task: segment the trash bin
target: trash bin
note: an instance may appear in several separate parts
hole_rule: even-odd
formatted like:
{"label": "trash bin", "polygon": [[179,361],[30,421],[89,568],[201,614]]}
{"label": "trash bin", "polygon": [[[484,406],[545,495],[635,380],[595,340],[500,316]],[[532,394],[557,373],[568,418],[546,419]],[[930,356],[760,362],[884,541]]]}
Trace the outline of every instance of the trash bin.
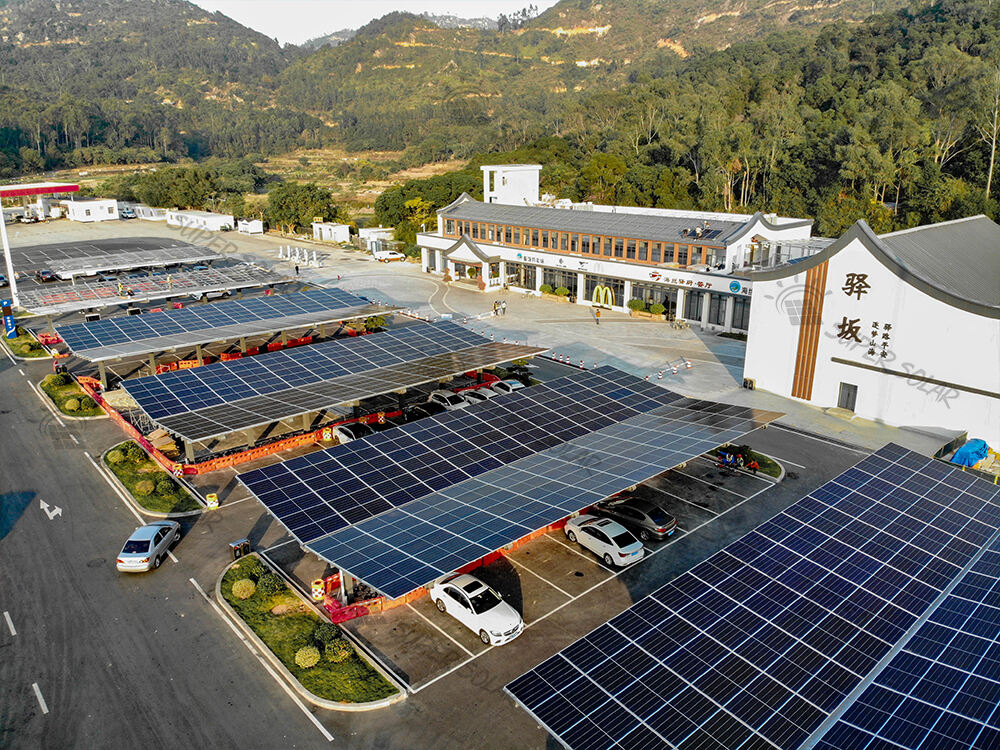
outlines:
{"label": "trash bin", "polygon": [[237,560],[249,554],[251,550],[249,540],[246,538],[230,543],[232,555],[234,560]]}

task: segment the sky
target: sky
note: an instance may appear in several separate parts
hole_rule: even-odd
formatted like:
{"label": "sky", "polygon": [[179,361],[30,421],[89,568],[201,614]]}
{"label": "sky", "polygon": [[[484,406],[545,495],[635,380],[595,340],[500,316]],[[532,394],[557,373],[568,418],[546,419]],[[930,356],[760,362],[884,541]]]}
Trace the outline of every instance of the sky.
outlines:
{"label": "sky", "polygon": [[426,11],[439,15],[449,14],[467,18],[486,17],[495,18],[501,13],[511,13],[533,4],[541,11],[555,4],[555,0],[191,0],[197,5],[211,12],[219,11],[242,24],[284,43],[300,44],[305,41],[342,29],[357,29],[372,20],[394,11],[403,11],[419,14]]}

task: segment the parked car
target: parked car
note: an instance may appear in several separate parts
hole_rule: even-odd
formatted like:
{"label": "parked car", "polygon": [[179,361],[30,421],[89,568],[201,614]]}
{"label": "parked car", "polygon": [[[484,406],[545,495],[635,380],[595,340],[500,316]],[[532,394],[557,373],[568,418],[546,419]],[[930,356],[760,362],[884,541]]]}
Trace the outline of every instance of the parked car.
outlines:
{"label": "parked car", "polygon": [[498,394],[506,394],[525,388],[524,384],[520,381],[515,379],[506,379],[495,383],[494,383],[489,387]]}
{"label": "parked car", "polygon": [[445,407],[439,404],[430,402],[408,406],[403,411],[403,416],[404,422],[408,423],[431,416],[442,413],[446,411]]}
{"label": "parked car", "polygon": [[642,543],[619,523],[608,518],[601,518],[587,514],[582,514],[567,521],[564,531],[569,540],[577,542],[597,555],[609,566],[623,567],[641,559],[645,553]]}
{"label": "parked car", "polygon": [[470,402],[454,392],[445,390],[438,390],[431,392],[428,398],[428,403],[433,403],[444,407],[444,409],[449,411],[467,408],[470,406]]}
{"label": "parked car", "polygon": [[462,391],[458,394],[471,404],[469,405],[474,405],[486,402],[500,394],[488,388],[468,390]]}
{"label": "parked car", "polygon": [[40,269],[35,272],[35,279],[42,283],[56,281],[58,278],[54,271],[47,269]]}
{"label": "parked car", "polygon": [[116,560],[116,568],[122,572],[145,572],[159,567],[171,547],[181,538],[181,525],[174,521],[164,520],[150,523],[136,529],[125,543]]}
{"label": "parked car", "polygon": [[381,262],[387,262],[405,260],[405,255],[397,251],[389,250],[374,250],[372,253],[374,260]]}
{"label": "parked car", "polygon": [[124,207],[119,210],[119,218],[123,220],[133,219],[137,218],[135,211],[129,207]]}
{"label": "parked car", "polygon": [[25,215],[20,217],[19,221],[24,224],[28,224],[37,223],[40,221],[38,217],[34,215]]}
{"label": "parked car", "polygon": [[503,600],[497,592],[472,575],[463,574],[446,578],[434,584],[430,590],[430,595],[439,611],[449,614],[478,635],[483,644],[498,646],[509,642],[519,636],[524,630],[523,620],[518,612]]}
{"label": "parked car", "polygon": [[340,443],[346,443],[358,439],[372,435],[375,431],[366,424],[359,422],[355,422],[334,426],[333,431],[337,436]]}
{"label": "parked car", "polygon": [[661,540],[673,535],[677,527],[677,520],[653,500],[627,495],[618,495],[595,504],[593,510],[600,515],[612,518],[636,533],[640,540],[647,541],[652,539]]}
{"label": "parked car", "polygon": [[6,286],[8,283],[7,278],[4,274],[0,273],[0,286]]}

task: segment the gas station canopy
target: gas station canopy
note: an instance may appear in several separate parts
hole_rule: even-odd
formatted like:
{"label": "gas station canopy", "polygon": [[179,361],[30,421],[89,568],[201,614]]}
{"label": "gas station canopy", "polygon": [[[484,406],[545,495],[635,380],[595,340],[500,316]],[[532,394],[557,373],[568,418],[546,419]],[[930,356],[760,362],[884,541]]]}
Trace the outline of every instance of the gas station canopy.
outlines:
{"label": "gas station canopy", "polygon": [[31,196],[60,193],[78,192],[80,188],[79,184],[48,182],[42,182],[40,183],[32,183],[16,184],[0,186],[0,198]]}

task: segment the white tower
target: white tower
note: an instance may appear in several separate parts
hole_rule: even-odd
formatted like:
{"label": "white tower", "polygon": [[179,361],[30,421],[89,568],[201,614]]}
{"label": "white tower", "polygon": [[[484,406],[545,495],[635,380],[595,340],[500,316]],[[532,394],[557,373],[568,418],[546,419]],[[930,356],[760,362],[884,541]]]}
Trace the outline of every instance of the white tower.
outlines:
{"label": "white tower", "polygon": [[484,185],[484,202],[514,205],[533,205],[539,202],[539,177],[542,166],[535,164],[509,164],[507,165],[496,165],[482,166]]}

